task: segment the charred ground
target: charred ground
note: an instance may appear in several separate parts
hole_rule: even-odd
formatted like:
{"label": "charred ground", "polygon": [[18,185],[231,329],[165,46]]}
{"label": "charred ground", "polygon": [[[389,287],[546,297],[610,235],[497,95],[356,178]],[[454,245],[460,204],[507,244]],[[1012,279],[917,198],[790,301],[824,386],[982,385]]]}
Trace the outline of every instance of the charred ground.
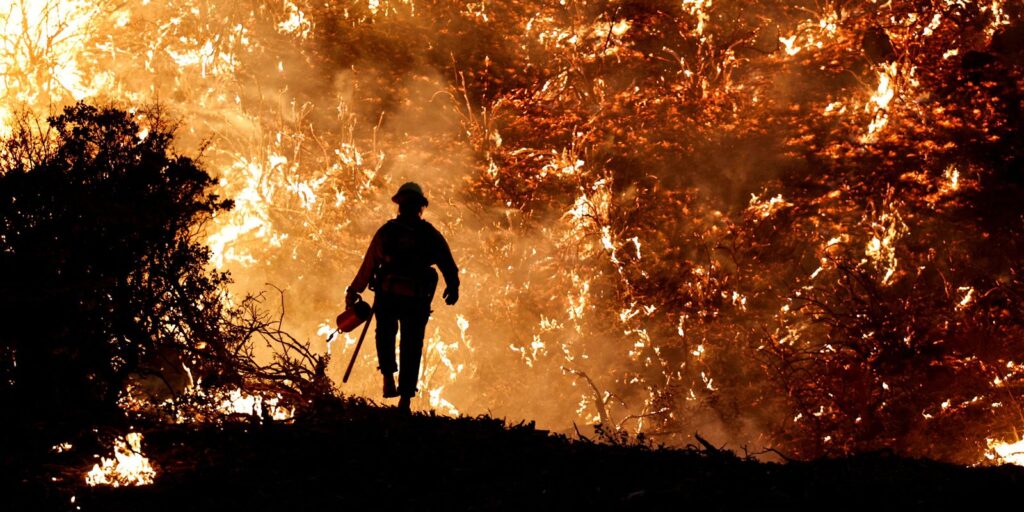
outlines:
{"label": "charred ground", "polygon": [[[316,413],[288,423],[253,423],[242,416],[214,426],[146,426],[146,451],[160,474],[152,486],[124,488],[84,487],[82,474],[92,462],[89,440],[104,436],[103,430],[74,439],[75,449],[55,455],[44,442],[5,443],[3,497],[13,510],[148,510],[315,510],[325,507],[379,506],[388,509],[439,509],[610,508],[675,508],[728,509],[788,506],[892,507],[938,505],[973,505],[1000,500],[1024,483],[1024,469],[1012,466],[971,468],[873,453],[852,458],[780,464],[758,462],[712,448],[662,449],[636,442],[611,443],[551,434],[527,424],[514,424],[488,417],[454,419],[419,413],[407,418],[388,408],[354,400],[334,399],[318,404]],[[22,439],[40,439],[22,432]]]}

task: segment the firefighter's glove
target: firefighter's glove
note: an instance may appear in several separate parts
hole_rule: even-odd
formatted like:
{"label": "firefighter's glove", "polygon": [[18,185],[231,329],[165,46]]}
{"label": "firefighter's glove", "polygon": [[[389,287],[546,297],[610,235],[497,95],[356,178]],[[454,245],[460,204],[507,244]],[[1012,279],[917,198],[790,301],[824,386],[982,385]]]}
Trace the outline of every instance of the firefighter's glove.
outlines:
{"label": "firefighter's glove", "polygon": [[452,305],[456,304],[459,298],[459,292],[457,287],[446,287],[443,293],[443,297],[447,305]]}
{"label": "firefighter's glove", "polygon": [[350,287],[346,289],[345,304],[346,308],[350,308],[355,304],[361,300],[360,294],[356,292]]}

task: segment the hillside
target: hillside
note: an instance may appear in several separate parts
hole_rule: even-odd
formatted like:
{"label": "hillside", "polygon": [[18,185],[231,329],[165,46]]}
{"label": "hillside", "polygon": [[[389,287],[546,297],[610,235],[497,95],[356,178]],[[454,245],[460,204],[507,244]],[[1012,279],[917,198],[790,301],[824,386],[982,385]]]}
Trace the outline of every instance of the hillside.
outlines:
{"label": "hillside", "polygon": [[91,459],[87,442],[63,454],[40,455],[31,443],[6,443],[4,497],[16,506],[5,510],[93,510],[101,511],[212,510],[310,510],[375,507],[383,509],[451,510],[628,508],[645,509],[732,509],[788,506],[809,507],[873,507],[974,506],[1003,499],[1024,485],[1024,469],[1013,466],[972,468],[872,454],[849,459],[781,464],[761,463],[709,448],[684,450],[618,445],[553,435],[527,424],[510,425],[494,418],[447,418],[424,414],[403,417],[394,410],[350,400],[321,405],[319,414],[298,419],[292,424],[256,424],[241,420],[220,425],[147,427],[143,449],[158,472],[154,485],[127,488],[85,487],[81,478]]}

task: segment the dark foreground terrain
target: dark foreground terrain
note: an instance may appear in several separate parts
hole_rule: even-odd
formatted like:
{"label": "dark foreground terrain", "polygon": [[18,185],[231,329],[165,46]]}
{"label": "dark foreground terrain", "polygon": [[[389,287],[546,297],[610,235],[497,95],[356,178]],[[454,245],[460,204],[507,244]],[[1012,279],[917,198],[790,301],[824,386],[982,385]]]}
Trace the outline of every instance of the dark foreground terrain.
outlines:
{"label": "dark foreground terrain", "polygon": [[88,444],[94,433],[76,438],[80,444],[66,454],[40,448],[29,431],[8,432],[4,440],[2,510],[46,510],[123,511],[337,510],[378,507],[382,510],[609,509],[755,509],[784,506],[823,509],[920,507],[933,505],[977,507],[1014,499],[1024,485],[1024,467],[969,468],[877,454],[848,459],[784,464],[763,464],[711,449],[675,450],[609,445],[551,435],[527,425],[510,426],[494,418],[453,419],[421,415],[401,417],[393,409],[339,402],[293,424],[256,424],[241,419],[220,425],[147,427],[143,449],[159,472],[155,485],[129,488],[89,488],[82,484],[83,472],[92,465],[92,453],[109,453],[109,449]]}

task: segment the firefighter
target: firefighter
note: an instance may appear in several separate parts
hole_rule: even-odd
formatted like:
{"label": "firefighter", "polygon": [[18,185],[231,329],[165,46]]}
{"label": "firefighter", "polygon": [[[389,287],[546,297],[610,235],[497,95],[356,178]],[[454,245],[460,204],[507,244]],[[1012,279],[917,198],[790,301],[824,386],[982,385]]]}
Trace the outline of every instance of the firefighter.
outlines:
{"label": "firefighter", "polygon": [[[378,229],[371,242],[358,273],[346,291],[346,305],[350,307],[360,299],[360,295],[368,286],[375,292],[376,346],[379,368],[383,377],[383,394],[385,398],[399,396],[399,410],[409,412],[411,399],[415,396],[426,326],[431,312],[430,306],[437,286],[438,278],[433,266],[440,268],[446,286],[442,296],[446,304],[454,305],[459,299],[459,283],[458,269],[447,242],[441,233],[422,217],[423,210],[429,203],[419,185],[410,181],[402,185],[392,199],[398,206],[398,215]],[[400,327],[400,366],[396,364],[395,344]],[[400,369],[397,388],[394,374]]]}

